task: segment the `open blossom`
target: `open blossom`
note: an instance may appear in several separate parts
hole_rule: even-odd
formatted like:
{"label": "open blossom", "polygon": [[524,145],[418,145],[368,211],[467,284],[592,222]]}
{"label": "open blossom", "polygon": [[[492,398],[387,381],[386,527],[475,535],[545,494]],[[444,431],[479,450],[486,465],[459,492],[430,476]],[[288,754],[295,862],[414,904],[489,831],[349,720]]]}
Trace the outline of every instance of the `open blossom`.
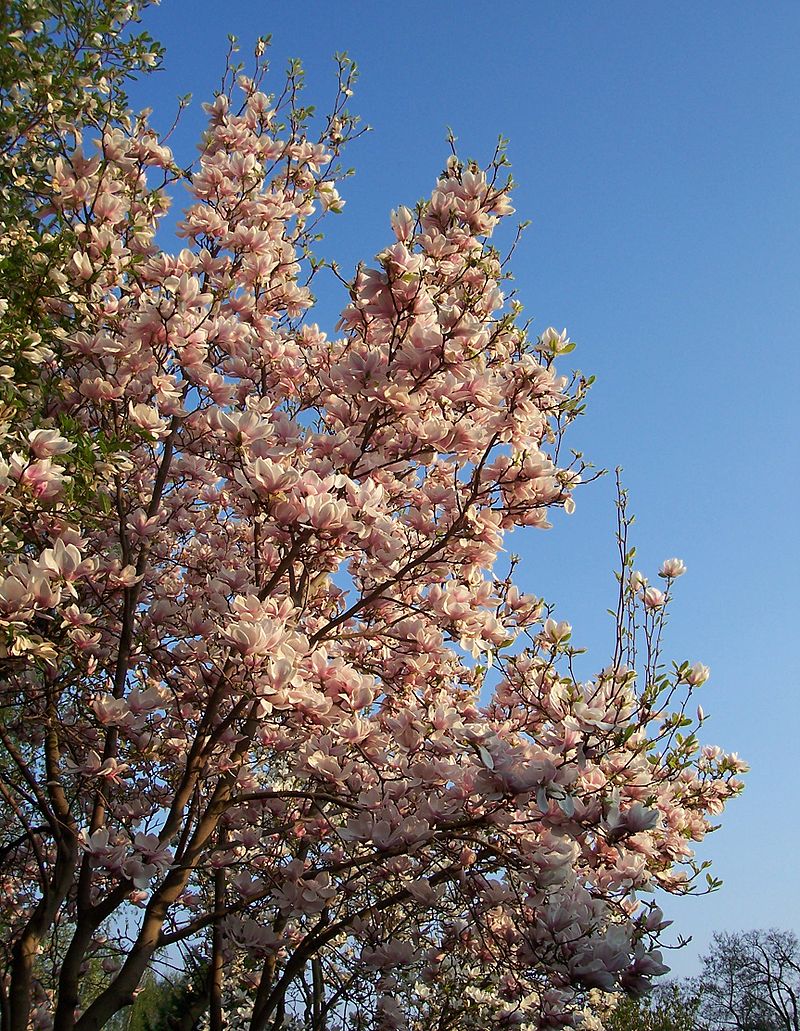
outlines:
{"label": "open blossom", "polygon": [[12,462],[11,473],[23,485],[28,488],[34,497],[43,502],[53,501],[61,496],[67,478],[60,467],[54,465],[50,457],[33,461],[28,464],[24,464],[18,459]]}
{"label": "open blossom", "polygon": [[94,749],[90,749],[87,755],[82,763],[76,763],[68,758],[65,764],[70,773],[93,778],[100,778],[112,782],[116,782],[124,775],[128,768],[127,763],[122,763],[112,757],[103,760]]}
{"label": "open blossom", "polygon": [[686,571],[686,566],[683,561],[677,558],[671,558],[664,561],[661,566],[659,575],[663,577],[672,579],[683,575]]}
{"label": "open blossom", "polygon": [[558,355],[571,350],[572,345],[565,328],[560,333],[552,327],[544,331],[540,338],[540,346],[554,355]]}
{"label": "open blossom", "polygon": [[173,858],[171,850],[161,842],[156,834],[139,832],[134,835],[133,844],[134,850],[151,865],[155,866],[158,872],[162,873],[170,867]]}
{"label": "open blossom", "polygon": [[91,261],[87,254],[80,252],[75,252],[72,257],[72,264],[76,273],[80,279],[90,279],[93,274],[93,269]]}
{"label": "open blossom", "polygon": [[409,965],[415,957],[415,951],[412,944],[406,941],[394,939],[389,941],[375,949],[363,949],[361,956],[361,960],[367,967],[375,969],[391,969]]}
{"label": "open blossom", "polygon": [[29,588],[33,599],[38,608],[45,609],[49,609],[58,605],[62,597],[62,590],[60,586],[52,583],[50,577],[39,575],[34,575],[29,582]]}
{"label": "open blossom", "polygon": [[102,860],[106,866],[112,869],[120,869],[123,861],[126,850],[124,839],[116,839],[107,828],[99,828],[90,834],[85,830],[81,831],[79,838],[80,844],[84,849]]}
{"label": "open blossom", "polygon": [[62,455],[74,450],[75,445],[62,436],[57,430],[38,429],[31,432],[28,437],[32,453],[39,459],[47,458],[57,455]]}
{"label": "open blossom", "polygon": [[545,622],[544,627],[542,632],[545,639],[550,643],[554,645],[561,644],[569,638],[572,632],[572,627],[567,621],[557,621],[549,617]]}
{"label": "open blossom", "polygon": [[710,676],[710,670],[708,666],[698,662],[692,665],[685,675],[686,682],[695,687],[700,686],[708,680]]}
{"label": "open blossom", "polygon": [[72,581],[78,578],[81,574],[90,572],[96,564],[89,560],[84,560],[78,547],[71,543],[65,543],[60,537],[54,543],[52,548],[45,549],[40,556],[39,564],[44,570],[68,581]]}
{"label": "open blossom", "polygon": [[329,495],[315,494],[305,499],[304,505],[310,525],[316,529],[330,533],[336,533],[346,528],[349,520],[349,508],[345,501],[335,499]]}
{"label": "open blossom", "polygon": [[115,697],[108,693],[98,696],[92,701],[92,706],[98,718],[103,724],[123,726],[130,723],[132,719],[132,714],[125,699]]}
{"label": "open blossom", "polygon": [[275,954],[285,943],[285,939],[270,928],[262,925],[258,921],[251,919],[238,919],[232,915],[226,919],[225,930],[230,940],[249,952],[257,954]]}
{"label": "open blossom", "polygon": [[5,614],[13,613],[25,607],[33,599],[29,586],[16,576],[9,576],[0,581],[0,610]]}
{"label": "open blossom", "polygon": [[621,813],[618,807],[612,807],[606,819],[606,824],[610,833],[615,834],[621,831],[629,833],[637,833],[644,830],[651,830],[658,824],[660,817],[659,812],[654,809],[649,809],[637,802]]}
{"label": "open blossom", "polygon": [[298,482],[299,476],[296,470],[267,459],[257,458],[242,472],[237,470],[236,479],[245,486],[252,486],[260,493],[267,495],[278,495],[288,490]]}
{"label": "open blossom", "polygon": [[129,415],[132,422],[147,433],[154,437],[158,437],[164,434],[168,426],[167,420],[161,417],[156,409],[145,404],[129,404]]}
{"label": "open blossom", "polygon": [[662,608],[666,602],[666,594],[655,587],[648,587],[643,590],[642,596],[645,606],[650,609]]}

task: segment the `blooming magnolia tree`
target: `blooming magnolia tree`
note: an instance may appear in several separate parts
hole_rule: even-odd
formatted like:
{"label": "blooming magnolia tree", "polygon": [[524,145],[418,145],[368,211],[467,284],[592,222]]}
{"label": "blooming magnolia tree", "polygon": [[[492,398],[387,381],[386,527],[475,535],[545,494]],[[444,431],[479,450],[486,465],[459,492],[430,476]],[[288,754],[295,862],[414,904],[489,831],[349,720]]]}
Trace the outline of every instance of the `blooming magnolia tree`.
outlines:
{"label": "blooming magnolia tree", "polygon": [[[665,968],[657,949],[661,912],[636,900],[641,890],[686,891],[693,882],[692,848],[739,785],[740,760],[698,744],[685,712],[688,697],[708,676],[702,665],[662,665],[658,645],[679,560],[664,563],[662,590],[633,573],[622,497],[617,634],[593,678],[575,677],[569,626],[516,586],[500,556],[507,533],[518,527],[546,528],[551,508],[570,508],[583,465],[559,460],[562,432],[581,409],[587,381],[557,373],[553,361],[572,347],[563,333],[531,337],[503,291],[505,265],[489,238],[511,208],[501,151],[485,171],[451,156],[428,202],[393,212],[387,248],[352,279],[336,337],[329,337],[309,318],[317,219],[340,208],[338,154],[359,129],[347,110],[353,68],[341,58],[338,97],[314,137],[295,65],[277,96],[261,92],[262,70],[226,83],[212,104],[197,166],[185,172],[141,117],[91,118],[84,136],[61,124],[30,220],[36,240],[51,243],[28,287],[29,306],[6,305],[0,498],[5,526],[0,587],[0,882],[2,1031],[42,1027],[95,1031],[130,1004],[160,955],[189,955],[201,970],[210,1028],[558,1028],[579,1025],[588,990],[641,992]],[[179,228],[185,249],[166,253],[155,242],[169,186],[182,178],[191,196]]]}

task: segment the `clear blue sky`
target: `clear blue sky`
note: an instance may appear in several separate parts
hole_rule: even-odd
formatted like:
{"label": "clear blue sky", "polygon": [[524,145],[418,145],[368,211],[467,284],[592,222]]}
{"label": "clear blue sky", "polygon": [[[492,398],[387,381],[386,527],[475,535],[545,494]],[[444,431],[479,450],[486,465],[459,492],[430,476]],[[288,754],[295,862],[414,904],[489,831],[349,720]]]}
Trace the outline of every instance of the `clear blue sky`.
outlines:
{"label": "clear blue sky", "polygon": [[[310,100],[322,107],[333,94],[333,51],[346,50],[360,63],[361,79],[352,105],[375,130],[350,150],[358,174],[345,186],[346,212],[333,223],[324,252],[349,269],[388,243],[388,210],[427,195],[446,156],[446,125],[454,128],[462,155],[488,160],[498,133],[510,137],[518,217],[534,221],[513,263],[519,296],[538,329],[566,326],[580,347],[568,358],[598,378],[586,416],[571,441],[600,466],[623,465],[634,508],[641,569],[653,577],[662,558],[678,554],[688,565],[670,627],[667,655],[707,662],[714,676],[700,700],[711,714],[705,739],[737,751],[753,764],[746,793],[730,809],[705,851],[726,883],[718,894],[665,907],[692,945],[671,960],[676,973],[691,973],[713,930],[773,926],[800,930],[797,867],[800,839],[797,793],[798,721],[798,384],[800,112],[800,4],[793,2],[520,2],[403,3],[168,0],[147,15],[146,25],[167,47],[166,71],[134,92],[135,103],[154,107],[157,125],[170,122],[176,95],[191,91],[195,98],[174,143],[185,164],[202,121],[200,106],[219,83],[228,33],[239,35],[248,53],[257,34],[272,32],[275,83],[288,56],[301,56],[307,68]],[[555,602],[601,666],[608,653],[613,557],[613,493],[610,478],[581,492],[576,513],[547,534],[518,535],[511,547],[524,555],[524,586]],[[320,298],[331,329],[342,297],[332,290]]]}

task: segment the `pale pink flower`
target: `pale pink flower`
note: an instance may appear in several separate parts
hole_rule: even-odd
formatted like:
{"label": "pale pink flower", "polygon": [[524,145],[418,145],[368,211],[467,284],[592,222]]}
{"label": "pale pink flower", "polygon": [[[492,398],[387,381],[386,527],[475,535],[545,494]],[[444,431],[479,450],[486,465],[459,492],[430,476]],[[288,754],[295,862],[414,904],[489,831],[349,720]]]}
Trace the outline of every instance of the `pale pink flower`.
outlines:
{"label": "pale pink flower", "polygon": [[630,573],[629,584],[631,589],[634,593],[638,593],[644,590],[648,584],[646,577],[639,571],[634,571]]}
{"label": "pale pink flower", "polygon": [[159,875],[159,869],[156,864],[146,862],[141,856],[135,855],[126,860],[123,865],[123,871],[126,877],[130,879],[138,889],[143,890],[147,889],[154,878]]}
{"label": "pale pink flower", "polygon": [[441,899],[443,891],[441,887],[432,887],[429,881],[423,877],[409,882],[405,886],[405,888],[414,900],[425,906],[436,906]]}
{"label": "pale pink flower", "polygon": [[340,213],[344,206],[345,202],[332,184],[328,183],[323,183],[318,190],[319,201],[323,211],[331,210],[336,213]]}
{"label": "pale pink flower", "polygon": [[161,874],[168,870],[173,860],[172,852],[168,847],[160,842],[158,835],[151,833],[145,833],[139,832],[134,835],[133,846],[137,853],[141,856]]}
{"label": "pale pink flower", "polygon": [[131,713],[125,700],[106,693],[95,697],[91,704],[100,722],[106,725],[116,725],[123,726],[131,720]]}
{"label": "pale pink flower", "polygon": [[132,713],[136,715],[147,714],[159,708],[163,705],[165,700],[162,691],[157,687],[153,686],[146,689],[136,687],[131,690],[126,699],[126,703]]}
{"label": "pale pink flower", "polygon": [[646,587],[642,593],[642,597],[645,607],[649,609],[656,609],[664,606],[666,599],[665,593],[654,587]]}
{"label": "pale pink flower", "polygon": [[46,576],[33,576],[30,582],[30,589],[32,593],[34,601],[38,607],[45,609],[49,609],[58,605],[62,596],[62,589],[57,585],[53,585]]}
{"label": "pale pink flower", "polygon": [[15,612],[22,608],[31,601],[31,593],[28,586],[15,576],[10,576],[0,581],[0,611],[7,614]]}
{"label": "pale pink flower", "polygon": [[141,580],[141,576],[137,574],[136,567],[132,565],[128,565],[119,569],[109,571],[109,583],[115,587],[120,588],[129,588]]}
{"label": "pale pink flower", "polygon": [[670,579],[679,577],[685,573],[687,567],[680,558],[671,558],[664,561],[661,566],[659,574],[661,577]]}
{"label": "pale pink flower", "polygon": [[574,346],[570,340],[565,329],[560,333],[551,326],[543,332],[540,338],[540,345],[543,349],[556,356],[570,351]]}
{"label": "pale pink flower", "polygon": [[132,534],[137,537],[142,539],[151,538],[157,534],[162,521],[161,515],[157,514],[149,518],[144,509],[140,508],[130,514],[128,518],[128,527]]}
{"label": "pale pink flower", "polygon": [[91,400],[96,401],[103,402],[112,400],[121,396],[123,392],[122,386],[107,379],[99,376],[91,377],[82,379],[78,389],[80,394]]}
{"label": "pale pink flower", "polygon": [[414,217],[411,211],[407,207],[400,205],[396,210],[392,210],[390,218],[393,231],[398,241],[403,242],[408,241],[413,231],[414,223]]}
{"label": "pale pink flower", "polygon": [[93,267],[88,255],[82,252],[75,252],[72,257],[72,264],[80,279],[87,280],[91,278],[93,274]]}
{"label": "pale pink flower", "polygon": [[62,492],[66,478],[60,468],[53,465],[50,458],[34,461],[24,469],[20,478],[20,482],[26,485],[37,498],[43,501],[48,501],[57,498]]}
{"label": "pale pink flower", "polygon": [[74,580],[83,572],[89,572],[93,567],[90,561],[84,562],[80,551],[76,545],[70,543],[66,544],[60,537],[54,543],[52,548],[45,549],[40,556],[39,563],[44,569],[68,581]]}
{"label": "pale pink flower", "polygon": [[129,403],[128,410],[131,422],[153,438],[157,438],[165,434],[169,424],[167,420],[161,417],[156,409],[149,405]]}
{"label": "pale pink flower", "polygon": [[316,529],[332,534],[336,534],[345,528],[349,522],[349,509],[346,501],[336,499],[328,495],[318,495],[310,496],[304,499],[304,505],[310,525]]}
{"label": "pale pink flower", "polygon": [[38,429],[31,432],[28,436],[31,450],[36,457],[41,459],[68,453],[74,449],[76,445],[71,443],[56,430]]}
{"label": "pale pink flower", "polygon": [[235,942],[245,949],[262,955],[277,952],[281,946],[285,944],[285,940],[274,932],[271,927],[265,926],[257,920],[247,919],[240,919],[233,916],[227,916],[225,923],[225,929],[228,936]]}
{"label": "pale pink flower", "polygon": [[236,480],[246,486],[252,486],[260,493],[267,495],[276,495],[287,491],[298,482],[299,476],[295,469],[285,467],[268,459],[258,458],[247,466],[244,472],[236,471]]}
{"label": "pale pink flower", "polygon": [[621,831],[633,834],[652,829],[657,826],[660,817],[657,809],[650,809],[637,802],[635,802],[621,813],[618,807],[612,807],[605,821],[609,833],[617,833]]}
{"label": "pale pink flower", "polygon": [[416,950],[411,942],[398,939],[391,939],[376,948],[363,948],[361,955],[361,960],[369,969],[390,969],[410,965],[416,957]]}
{"label": "pale pink flower", "polygon": [[268,638],[263,628],[259,624],[238,622],[226,628],[225,635],[237,651],[244,656],[262,655],[268,650]]}
{"label": "pale pink flower", "polygon": [[566,621],[557,621],[552,618],[548,618],[545,622],[542,633],[544,638],[550,645],[557,646],[568,640],[572,632],[572,626]]}
{"label": "pale pink flower", "polygon": [[697,662],[691,666],[689,670],[685,675],[685,681],[694,687],[698,687],[705,683],[710,678],[710,671],[709,667],[701,663]]}

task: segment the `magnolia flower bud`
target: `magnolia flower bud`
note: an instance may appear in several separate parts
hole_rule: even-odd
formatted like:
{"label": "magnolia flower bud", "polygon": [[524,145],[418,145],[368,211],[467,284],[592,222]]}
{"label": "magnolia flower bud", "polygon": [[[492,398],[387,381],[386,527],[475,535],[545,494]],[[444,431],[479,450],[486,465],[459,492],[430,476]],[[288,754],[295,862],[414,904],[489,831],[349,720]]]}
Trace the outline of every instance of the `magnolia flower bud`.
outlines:
{"label": "magnolia flower bud", "polygon": [[630,573],[629,584],[632,591],[636,594],[646,588],[648,581],[640,571],[634,571]]}
{"label": "magnolia flower bud", "polygon": [[408,240],[413,230],[414,220],[412,213],[407,207],[401,205],[398,209],[392,210],[390,218],[392,228],[396,237],[400,242],[404,242]]}

